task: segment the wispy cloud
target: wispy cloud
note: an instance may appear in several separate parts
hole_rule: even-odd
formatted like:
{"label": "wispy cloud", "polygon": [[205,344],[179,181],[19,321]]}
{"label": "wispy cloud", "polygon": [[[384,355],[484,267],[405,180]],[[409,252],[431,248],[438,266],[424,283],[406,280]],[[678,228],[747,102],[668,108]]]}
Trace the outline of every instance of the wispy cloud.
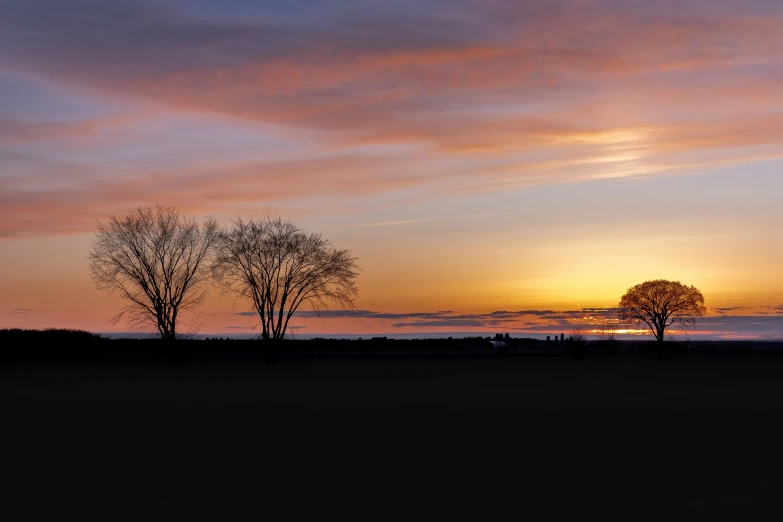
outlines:
{"label": "wispy cloud", "polygon": [[[616,90],[634,76],[696,69],[726,71],[746,65],[775,61],[781,41],[781,10],[755,15],[746,7],[740,20],[731,9],[719,9],[706,2],[694,2],[675,14],[665,6],[641,8],[609,1],[563,2],[554,10],[549,2],[492,2],[488,4],[450,3],[447,17],[438,2],[412,13],[403,8],[382,10],[358,3],[351,11],[322,20],[318,27],[303,26],[295,19],[268,21],[207,21],[170,8],[112,0],[88,0],[77,7],[55,0],[11,0],[0,10],[5,58],[20,67],[124,96],[140,96],[188,110],[219,112],[249,118],[341,132],[342,138],[362,142],[424,140],[462,149],[496,149],[499,136],[571,139],[605,129],[575,126],[571,117],[550,119],[524,113],[516,117],[494,117],[487,111],[458,109],[468,99],[480,108],[521,97],[552,102],[580,87],[587,102],[597,81]],[[703,92],[693,81],[670,81],[656,87],[657,96],[714,97],[721,86]],[[759,79],[757,74],[744,71],[746,82],[729,84],[741,89]],[[596,110],[587,103],[580,110]]]}
{"label": "wispy cloud", "polygon": [[477,214],[473,214],[464,216],[460,216],[454,219],[484,219],[488,218],[510,216],[518,213],[511,211],[509,212],[498,212]]}
{"label": "wispy cloud", "polygon": [[[101,167],[89,164],[61,161],[38,155],[22,155],[4,156],[0,150],[0,166],[9,165],[4,178],[0,178],[0,200],[9,217],[0,224],[0,238],[47,233],[64,233],[85,232],[94,229],[95,219],[104,219],[109,212],[123,212],[142,204],[166,203],[175,205],[187,212],[213,212],[216,206],[264,201],[268,204],[291,198],[305,198],[323,194],[351,193],[359,195],[409,186],[413,182],[404,176],[394,176],[388,171],[403,160],[389,159],[382,161],[371,156],[349,154],[320,158],[280,161],[256,161],[225,166],[199,166],[162,173],[154,169],[137,171],[129,167],[117,166],[112,168],[113,176],[106,176]],[[366,170],[373,170],[374,176],[365,176]],[[70,180],[64,187],[63,178]]]}
{"label": "wispy cloud", "polygon": [[[7,0],[0,4],[0,65],[112,100],[141,102],[177,113],[219,118],[222,127],[238,122],[269,125],[287,136],[315,141],[318,151],[304,161],[262,160],[248,156],[211,162],[195,151],[190,166],[171,169],[133,164],[124,153],[111,167],[86,161],[71,162],[56,154],[1,165],[2,204],[6,213],[0,236],[84,232],[108,211],[162,201],[201,210],[330,194],[368,195],[402,188],[449,185],[449,190],[486,191],[579,180],[656,175],[783,156],[783,93],[775,87],[783,81],[783,9],[779,2],[618,2],[611,0],[569,1],[431,1],[380,5],[376,2],[337,3],[315,23],[301,13],[318,11],[306,2],[307,9],[266,12],[263,3],[248,5],[246,15],[208,19],[179,4],[116,0],[85,0],[76,4],[55,0]],[[90,119],[74,123],[34,123],[0,120],[0,144],[16,146],[79,139],[83,146],[117,122]],[[358,224],[365,227],[402,226],[417,219]]]}
{"label": "wispy cloud", "polygon": [[[617,318],[618,308],[601,308],[586,308],[562,311],[542,310],[495,311],[486,313],[464,314],[451,311],[392,313],[363,310],[346,310],[300,311],[295,314],[295,319],[306,320],[319,317],[323,320],[347,319],[351,320],[394,321],[388,325],[393,329],[425,332],[443,329],[472,329],[476,331],[521,332],[529,334],[547,335],[563,333],[567,335],[578,325],[588,336],[596,335],[608,324],[615,328],[636,331],[636,326],[623,324]],[[747,315],[713,315],[700,320],[697,327],[698,335],[715,337],[737,335],[749,338],[773,338],[783,334],[783,317],[760,314]],[[238,312],[233,315],[252,316],[254,312]],[[744,311],[745,307],[728,307],[735,311]],[[319,330],[316,322],[309,326],[314,331]],[[637,330],[642,333],[647,330]]]}
{"label": "wispy cloud", "polygon": [[[427,318],[450,314],[450,312],[425,312],[403,313],[392,313],[376,312],[365,310],[322,310],[318,311],[312,310],[300,310],[295,313],[295,317],[308,318],[312,318],[317,317],[329,319],[336,318],[359,318],[382,319],[419,318]],[[256,316],[257,312],[237,312],[233,315],[246,316]]]}
{"label": "wispy cloud", "polygon": [[393,221],[377,222],[357,224],[352,226],[353,228],[380,227],[386,227],[404,225],[418,223],[422,220],[400,220],[398,221]]}
{"label": "wispy cloud", "polygon": [[741,306],[719,307],[708,309],[708,314],[711,315],[725,316],[758,315],[768,315],[783,312],[783,305],[777,306],[765,306]]}
{"label": "wispy cloud", "polygon": [[24,308],[15,308],[13,309],[7,310],[6,313],[11,314],[28,314],[33,313],[36,311],[35,310]]}
{"label": "wispy cloud", "polygon": [[754,307],[744,306],[734,306],[732,307],[725,307],[713,308],[712,311],[720,315],[735,314],[736,312],[740,312],[751,309]]}
{"label": "wispy cloud", "polygon": [[31,123],[12,121],[13,120],[0,119],[0,145],[9,145],[19,143],[52,139],[85,134],[98,131],[100,127],[92,122],[64,123],[55,122],[51,123]]}
{"label": "wispy cloud", "polygon": [[[365,310],[342,310],[300,311],[295,314],[296,317],[305,318],[320,317],[326,319],[361,319],[394,320],[391,326],[396,328],[409,327],[441,327],[452,326],[489,327],[500,327],[521,321],[531,321],[552,324],[568,324],[573,321],[598,321],[615,318],[617,309],[605,308],[598,309],[590,308],[585,309],[559,312],[544,310],[497,311],[481,314],[462,314],[451,311],[427,312],[393,313],[377,312]],[[236,315],[246,315],[246,312],[240,312]]]}

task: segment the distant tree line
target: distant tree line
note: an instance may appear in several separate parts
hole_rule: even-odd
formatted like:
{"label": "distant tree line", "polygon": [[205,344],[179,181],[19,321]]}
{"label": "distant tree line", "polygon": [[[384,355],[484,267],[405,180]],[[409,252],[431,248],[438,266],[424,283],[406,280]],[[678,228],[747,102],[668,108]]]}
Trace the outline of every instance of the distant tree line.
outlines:
{"label": "distant tree line", "polygon": [[100,335],[91,333],[86,331],[71,329],[47,329],[43,330],[21,329],[4,329],[0,330],[0,338],[6,346],[17,346],[21,345],[30,346],[47,346],[53,343],[62,343],[64,340],[75,345],[81,345],[99,342],[103,340]]}

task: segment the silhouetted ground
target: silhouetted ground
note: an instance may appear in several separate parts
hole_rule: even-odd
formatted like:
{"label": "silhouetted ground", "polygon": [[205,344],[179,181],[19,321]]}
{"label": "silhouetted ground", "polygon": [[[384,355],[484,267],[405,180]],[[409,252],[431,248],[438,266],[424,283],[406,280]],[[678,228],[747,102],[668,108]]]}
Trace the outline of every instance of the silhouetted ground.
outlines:
{"label": "silhouetted ground", "polygon": [[[546,355],[550,356],[573,355],[574,351],[586,355],[655,353],[663,347],[672,352],[735,352],[739,353],[776,352],[783,354],[783,341],[696,341],[657,343],[653,341],[590,341],[580,343],[536,340],[528,338],[495,338],[504,342],[503,346],[493,346],[490,338],[390,339],[383,336],[357,340],[333,339],[285,340],[278,345],[283,358],[300,357],[405,357],[443,357],[466,356],[473,357]],[[37,359],[55,356],[81,356],[89,354],[148,354],[161,353],[173,346],[178,350],[193,354],[256,354],[262,349],[263,343],[258,340],[239,340],[212,338],[204,340],[182,340],[170,345],[157,338],[137,339],[109,339],[80,330],[43,330],[1,329],[0,334],[0,359]]]}
{"label": "silhouetted ground", "polygon": [[287,357],[275,366],[264,365],[255,355],[213,356],[192,354],[184,364],[170,366],[163,356],[103,356],[0,361],[0,405],[3,439],[2,470],[9,483],[0,493],[4,509],[21,508],[30,515],[94,514],[102,518],[195,515],[215,516],[248,511],[256,515],[395,517],[443,517],[563,519],[606,517],[618,520],[751,520],[779,518],[783,480],[783,357],[768,354],[686,353],[665,362],[640,352],[621,356],[591,356],[577,363],[566,357],[415,358]]}

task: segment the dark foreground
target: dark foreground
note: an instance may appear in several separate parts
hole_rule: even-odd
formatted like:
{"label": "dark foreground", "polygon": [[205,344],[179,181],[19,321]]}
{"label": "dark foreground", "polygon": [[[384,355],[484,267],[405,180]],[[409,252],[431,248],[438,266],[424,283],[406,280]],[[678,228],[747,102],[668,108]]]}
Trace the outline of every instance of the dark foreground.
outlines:
{"label": "dark foreground", "polygon": [[256,356],[192,356],[183,364],[171,367],[163,357],[128,356],[0,362],[0,414],[2,418],[2,510],[61,516],[92,514],[108,521],[122,515],[174,517],[185,515],[219,516],[234,513],[331,518],[335,516],[443,518],[457,515],[477,519],[501,517],[547,519],[608,517],[618,520],[741,520],[778,519],[783,507],[783,355],[688,354],[664,362],[648,355],[598,356],[575,362],[565,357],[431,358],[400,359],[292,358],[268,367]]}

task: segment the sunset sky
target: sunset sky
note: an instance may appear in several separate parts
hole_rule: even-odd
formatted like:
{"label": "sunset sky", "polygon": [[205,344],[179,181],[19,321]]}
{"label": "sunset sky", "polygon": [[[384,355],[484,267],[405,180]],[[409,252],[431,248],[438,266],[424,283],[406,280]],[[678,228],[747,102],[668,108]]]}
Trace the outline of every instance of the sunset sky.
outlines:
{"label": "sunset sky", "polygon": [[[285,0],[1,0],[0,17],[0,328],[77,328],[98,332],[127,331],[127,325],[108,322],[120,306],[118,298],[97,292],[89,276],[88,256],[97,221],[149,204],[173,205],[187,214],[214,215],[223,225],[238,217],[278,215],[353,252],[361,269],[356,310],[301,314],[292,321],[296,334],[401,334],[499,332],[538,337],[604,321],[629,287],[650,279],[676,279],[703,291],[710,314],[693,335],[720,338],[783,338],[783,7],[781,0],[470,0]],[[213,292],[199,311],[200,333],[253,333],[248,304]]]}

